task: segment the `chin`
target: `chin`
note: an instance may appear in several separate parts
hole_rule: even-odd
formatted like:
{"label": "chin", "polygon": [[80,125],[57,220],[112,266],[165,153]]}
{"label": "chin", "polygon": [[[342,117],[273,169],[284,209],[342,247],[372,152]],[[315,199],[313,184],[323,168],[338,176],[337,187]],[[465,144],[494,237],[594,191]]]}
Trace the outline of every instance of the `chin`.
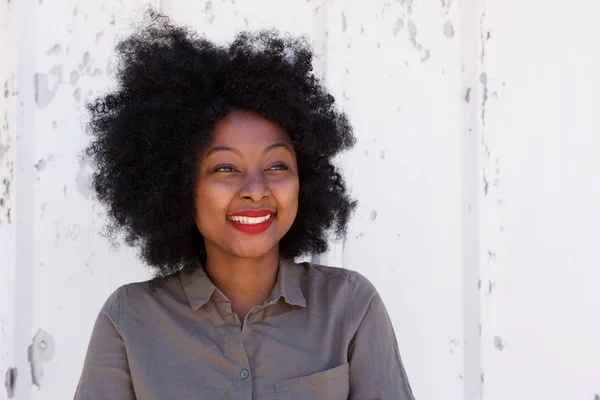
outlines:
{"label": "chin", "polygon": [[236,246],[232,253],[241,258],[252,259],[260,258],[265,256],[270,252],[277,248],[277,243],[269,245],[265,244],[264,245],[260,245],[248,243],[248,244],[240,246]]}

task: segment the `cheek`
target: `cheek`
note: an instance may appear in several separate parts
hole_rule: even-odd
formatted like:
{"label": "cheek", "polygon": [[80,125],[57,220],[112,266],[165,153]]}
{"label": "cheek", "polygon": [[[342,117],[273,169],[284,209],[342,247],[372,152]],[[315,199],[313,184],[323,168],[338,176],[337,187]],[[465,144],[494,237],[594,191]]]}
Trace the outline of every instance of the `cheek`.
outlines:
{"label": "cheek", "polygon": [[194,192],[194,205],[196,217],[202,216],[203,218],[218,217],[225,213],[231,201],[231,197],[235,195],[235,191],[231,186],[212,182],[209,180],[197,182]]}
{"label": "cheek", "polygon": [[295,215],[297,211],[298,205],[299,182],[297,178],[291,178],[291,179],[281,182],[277,185],[276,190],[276,194],[278,201],[279,205],[284,208],[287,213],[292,213]]}

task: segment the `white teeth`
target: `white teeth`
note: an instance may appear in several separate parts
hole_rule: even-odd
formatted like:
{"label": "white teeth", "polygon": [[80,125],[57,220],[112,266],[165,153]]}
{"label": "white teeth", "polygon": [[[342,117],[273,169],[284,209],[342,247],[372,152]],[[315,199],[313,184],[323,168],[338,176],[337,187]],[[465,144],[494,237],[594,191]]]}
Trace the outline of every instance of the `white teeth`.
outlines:
{"label": "white teeth", "polygon": [[238,216],[231,216],[227,218],[231,220],[232,221],[238,223],[250,225],[262,223],[270,219],[272,214],[268,214],[267,216],[255,218],[254,217]]}

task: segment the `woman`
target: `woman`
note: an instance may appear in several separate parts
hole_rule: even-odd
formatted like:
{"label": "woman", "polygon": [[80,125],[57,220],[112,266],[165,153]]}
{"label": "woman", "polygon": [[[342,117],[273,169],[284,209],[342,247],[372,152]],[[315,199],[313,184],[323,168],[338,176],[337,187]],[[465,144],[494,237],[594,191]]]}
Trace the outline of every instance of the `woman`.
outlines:
{"label": "woman", "polygon": [[267,32],[239,34],[229,47],[218,47],[183,28],[172,26],[166,18],[154,15],[152,23],[119,44],[118,88],[90,105],[92,142],[86,152],[95,162],[94,186],[98,199],[108,207],[111,233],[124,232],[127,244],[139,246],[141,258],[157,272],[154,280],[122,286],[108,298],[96,321],[75,399],[413,399],[401,361],[391,323],[379,293],[357,272],[293,261],[297,256],[326,252],[328,231],[343,236],[354,205],[331,158],[356,142],[345,115],[335,110],[334,101],[311,72],[312,52],[304,40]]}

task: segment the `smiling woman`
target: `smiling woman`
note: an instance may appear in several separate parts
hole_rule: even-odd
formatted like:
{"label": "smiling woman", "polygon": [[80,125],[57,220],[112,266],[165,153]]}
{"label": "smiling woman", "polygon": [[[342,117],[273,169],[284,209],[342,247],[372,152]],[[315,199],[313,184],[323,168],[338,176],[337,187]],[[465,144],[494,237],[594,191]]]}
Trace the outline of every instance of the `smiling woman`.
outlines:
{"label": "smiling woman", "polygon": [[331,161],[336,154],[351,147],[355,140],[345,115],[335,109],[334,100],[311,72],[312,53],[305,40],[269,31],[239,34],[228,47],[219,47],[184,28],[172,26],[166,18],[152,13],[152,22],[119,45],[118,89],[89,104],[91,143],[86,152],[95,162],[94,188],[98,198],[109,209],[109,234],[124,232],[126,243],[140,247],[140,257],[157,272],[153,280],[121,286],[108,298],[96,321],[75,399],[84,399],[382,399],[413,399],[400,357],[391,323],[379,294],[367,279],[352,270],[295,262],[297,256],[323,253],[331,234],[342,237],[355,204],[347,194],[341,175]]}

